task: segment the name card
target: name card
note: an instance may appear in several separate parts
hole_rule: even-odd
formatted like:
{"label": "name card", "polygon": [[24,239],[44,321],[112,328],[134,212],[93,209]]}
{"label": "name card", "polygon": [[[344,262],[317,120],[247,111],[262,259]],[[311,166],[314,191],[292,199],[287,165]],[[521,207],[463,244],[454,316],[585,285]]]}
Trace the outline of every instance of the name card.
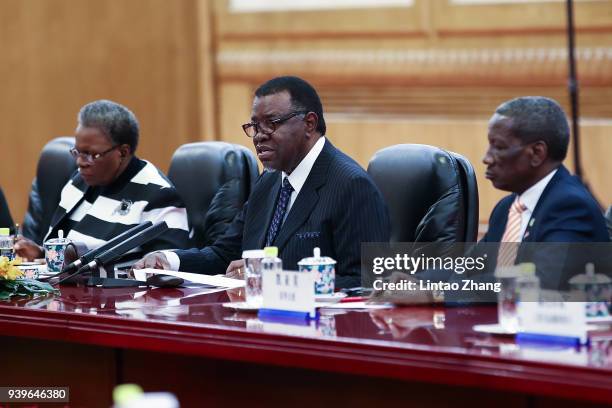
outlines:
{"label": "name card", "polygon": [[[573,339],[581,344],[586,344],[588,340],[587,334],[586,307],[584,302],[522,302],[518,304],[519,332],[517,339],[558,342],[564,339]],[[530,335],[535,335],[535,337],[530,337]]]}
{"label": "name card", "polygon": [[277,313],[285,314],[289,316],[311,318],[316,317],[313,274],[309,273],[283,270],[284,271],[264,271],[262,277],[262,288],[263,302],[259,314],[266,315]]}

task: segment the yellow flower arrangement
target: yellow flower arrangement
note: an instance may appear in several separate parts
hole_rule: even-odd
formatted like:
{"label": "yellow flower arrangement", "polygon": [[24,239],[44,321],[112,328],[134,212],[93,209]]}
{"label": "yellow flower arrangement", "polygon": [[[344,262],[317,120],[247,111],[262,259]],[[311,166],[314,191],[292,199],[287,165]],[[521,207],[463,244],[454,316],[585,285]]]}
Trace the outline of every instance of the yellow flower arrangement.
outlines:
{"label": "yellow flower arrangement", "polygon": [[25,278],[23,272],[15,266],[20,260],[9,261],[8,257],[0,256],[0,300],[9,300],[14,296],[43,296],[58,293],[60,292],[47,283]]}
{"label": "yellow flower arrangement", "polygon": [[15,266],[16,262],[14,261],[10,261],[6,256],[0,256],[0,278],[7,280],[14,280],[23,276],[23,272]]}

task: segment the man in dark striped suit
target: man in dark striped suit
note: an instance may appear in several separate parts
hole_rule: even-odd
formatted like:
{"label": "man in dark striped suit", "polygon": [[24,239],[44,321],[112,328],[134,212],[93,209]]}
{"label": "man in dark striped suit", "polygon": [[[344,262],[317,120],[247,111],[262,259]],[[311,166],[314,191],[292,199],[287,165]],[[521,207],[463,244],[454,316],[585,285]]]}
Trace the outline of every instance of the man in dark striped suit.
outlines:
{"label": "man in dark striped suit", "polygon": [[[56,237],[61,229],[69,239],[85,245],[89,249],[95,248],[136,225],[146,221],[166,221],[170,230],[135,251],[142,253],[157,249],[184,248],[188,246],[188,231],[186,209],[174,187],[164,174],[152,164],[135,156],[139,135],[139,126],[135,115],[122,105],[106,100],[100,100],[85,105],[79,113],[75,139],[75,146],[71,151],[79,168],[62,190],[59,206],[55,212],[44,240]],[[43,249],[34,242],[21,236],[15,244],[16,253],[20,256],[29,259],[44,257]]]}
{"label": "man in dark striped suit", "polygon": [[260,86],[255,93],[251,121],[243,126],[245,133],[253,140],[258,157],[266,169],[258,180],[249,199],[226,233],[212,245],[206,248],[150,254],[136,264],[135,268],[150,267],[211,274],[230,272],[243,266],[240,260],[242,250],[259,249],[269,245],[278,246],[284,269],[295,270],[300,259],[312,256],[314,247],[321,247],[321,255],[336,258],[336,288],[360,285],[360,247],[362,242],[385,242],[389,241],[390,225],[387,209],[381,194],[365,171],[353,160],[333,146],[325,136],[326,129],[321,102],[314,88],[302,79],[295,77],[278,77]]}

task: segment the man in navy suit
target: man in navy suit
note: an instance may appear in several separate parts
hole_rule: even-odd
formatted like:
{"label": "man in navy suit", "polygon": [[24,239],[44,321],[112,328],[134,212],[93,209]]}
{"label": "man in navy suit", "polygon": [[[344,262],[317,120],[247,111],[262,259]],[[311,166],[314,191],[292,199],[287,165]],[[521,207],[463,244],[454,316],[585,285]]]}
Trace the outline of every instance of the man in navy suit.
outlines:
{"label": "man in navy suit", "polygon": [[149,254],[136,264],[135,268],[149,267],[212,274],[226,271],[230,273],[242,267],[241,251],[251,249],[260,249],[269,245],[277,246],[285,269],[296,270],[298,260],[312,255],[314,247],[320,247],[322,255],[336,259],[336,287],[360,286],[360,247],[362,242],[385,242],[389,241],[390,225],[387,209],[381,194],[365,171],[353,160],[333,146],[325,136],[326,129],[321,102],[314,88],[302,79],[295,77],[279,77],[266,82],[257,89],[253,103],[251,121],[243,126],[245,133],[253,140],[258,157],[266,169],[257,181],[249,199],[226,233],[212,245],[206,248]]}
{"label": "man in navy suit", "polygon": [[569,140],[569,127],[563,110],[554,100],[543,97],[521,97],[506,102],[499,106],[489,123],[489,147],[482,161],[487,166],[486,175],[497,189],[512,192],[496,205],[489,219],[489,229],[482,242],[502,242],[513,202],[520,203],[520,224],[517,242],[608,242],[604,219],[597,203],[578,179],[570,175],[562,163],[566,156]]}
{"label": "man in navy suit", "polygon": [[[566,288],[569,277],[584,271],[585,262],[602,258],[592,254],[598,246],[577,244],[609,241],[604,218],[598,204],[580,181],[569,173],[562,163],[566,156],[569,140],[569,128],[565,113],[556,101],[544,97],[521,97],[503,103],[496,110],[489,123],[489,147],[482,161],[487,166],[486,175],[496,188],[511,192],[495,206],[489,220],[489,230],[481,242],[501,242],[495,261],[497,266],[506,266],[524,262],[534,262],[543,287],[552,288]],[[520,245],[527,242],[547,244]],[[573,246],[553,243],[574,243]]]}
{"label": "man in navy suit", "polygon": [[[584,271],[585,263],[597,257],[607,268],[609,260],[602,261],[601,253],[594,252],[607,249],[591,244],[609,241],[603,216],[595,200],[578,179],[570,175],[562,163],[566,156],[569,142],[569,128],[565,113],[556,101],[544,97],[520,97],[503,103],[497,108],[489,123],[488,136],[489,146],[483,159],[486,169],[486,176],[497,189],[512,192],[496,205],[490,217],[488,232],[470,254],[473,258],[485,255],[487,267],[483,272],[461,275],[444,270],[428,270],[413,276],[420,279],[459,281],[468,277],[486,282],[495,280],[494,272],[497,266],[508,266],[524,262],[535,262],[542,287],[549,289],[567,289],[569,277]],[[406,291],[393,293],[378,293],[379,298],[407,304],[428,302],[441,299],[426,291]],[[474,294],[459,291],[445,295],[447,300],[458,301],[477,299],[481,301],[492,300],[492,292]],[[392,280],[411,279],[399,273]],[[520,245],[524,242],[541,243],[530,245]],[[591,243],[577,248],[576,243]],[[567,243],[574,243],[573,249]]]}

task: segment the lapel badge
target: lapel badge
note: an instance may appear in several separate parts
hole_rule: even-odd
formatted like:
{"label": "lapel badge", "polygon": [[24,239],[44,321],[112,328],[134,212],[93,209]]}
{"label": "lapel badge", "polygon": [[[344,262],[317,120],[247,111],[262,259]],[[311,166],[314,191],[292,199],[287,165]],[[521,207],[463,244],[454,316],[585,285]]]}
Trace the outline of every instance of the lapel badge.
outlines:
{"label": "lapel badge", "polygon": [[532,227],[535,222],[535,218],[531,218],[531,220],[529,222],[529,227]]}
{"label": "lapel badge", "polygon": [[123,216],[127,215],[130,211],[131,207],[134,203],[130,200],[122,199],[121,202],[117,208],[113,211],[113,215],[116,214]]}

